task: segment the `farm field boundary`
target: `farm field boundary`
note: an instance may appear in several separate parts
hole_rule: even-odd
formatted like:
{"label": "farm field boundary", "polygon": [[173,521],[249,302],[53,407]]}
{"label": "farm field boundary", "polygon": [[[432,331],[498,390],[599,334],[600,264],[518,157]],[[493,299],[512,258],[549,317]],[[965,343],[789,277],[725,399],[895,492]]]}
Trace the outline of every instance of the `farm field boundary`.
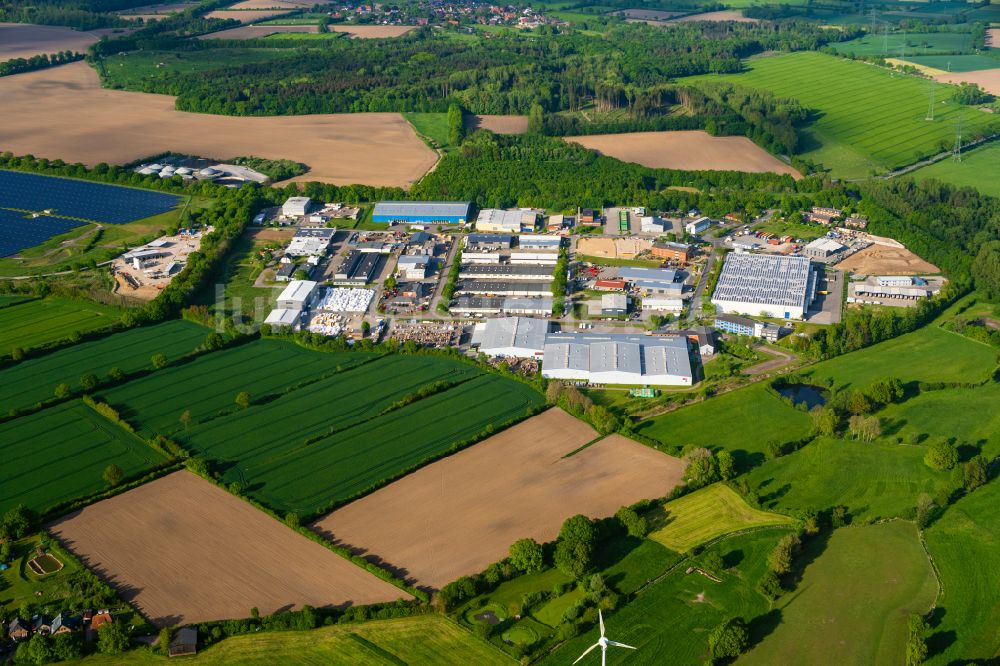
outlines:
{"label": "farm field boundary", "polygon": [[118,322],[119,309],[85,300],[56,297],[49,297],[42,299],[29,300],[0,308],[0,354],[11,354],[14,349],[29,350],[60,344],[74,336],[109,328]]}

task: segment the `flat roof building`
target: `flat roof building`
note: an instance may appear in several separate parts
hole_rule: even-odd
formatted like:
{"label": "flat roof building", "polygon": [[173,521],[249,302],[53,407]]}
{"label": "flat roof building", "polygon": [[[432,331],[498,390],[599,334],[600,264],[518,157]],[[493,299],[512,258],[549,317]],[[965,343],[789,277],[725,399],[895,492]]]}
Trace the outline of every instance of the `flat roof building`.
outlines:
{"label": "flat roof building", "polygon": [[472,339],[473,346],[478,346],[480,352],[492,357],[507,357],[530,358],[541,357],[549,327],[549,322],[545,320],[514,316],[495,318],[476,325]]}
{"label": "flat roof building", "polygon": [[558,236],[534,235],[520,235],[518,238],[518,244],[521,249],[541,249],[558,250],[561,246],[562,242],[562,238]]}
{"label": "flat roof building", "polygon": [[510,234],[471,233],[466,236],[464,241],[465,247],[470,248],[476,247],[485,248],[511,248],[514,236]]}
{"label": "flat roof building", "polygon": [[293,327],[297,326],[300,322],[301,318],[301,310],[285,308],[277,308],[272,310],[266,318],[264,323],[274,326]]}
{"label": "flat roof building", "polygon": [[312,200],[308,197],[297,196],[288,198],[282,206],[282,214],[287,217],[299,217],[307,214]]}
{"label": "flat roof building", "polygon": [[538,215],[535,211],[527,210],[482,209],[479,213],[476,223],[476,231],[485,232],[517,234],[523,231],[532,231],[535,227]]}
{"label": "flat roof building", "polygon": [[466,224],[471,206],[471,202],[413,201],[384,201],[376,204],[371,221],[376,223],[397,224]]}
{"label": "flat roof building", "polygon": [[306,227],[298,229],[285,250],[286,256],[321,256],[325,255],[337,229]]}
{"label": "flat roof building", "polygon": [[731,253],[726,256],[711,302],[722,312],[727,313],[777,317],[787,319],[803,319],[815,295],[816,286],[814,272],[808,258],[778,255]]}
{"label": "flat roof building", "polygon": [[469,265],[463,264],[460,269],[459,278],[494,280],[531,280],[538,281],[542,280],[549,281],[553,279],[553,266],[498,264],[473,264]]}
{"label": "flat roof building", "polygon": [[602,315],[608,315],[615,316],[627,314],[628,310],[628,297],[625,293],[614,292],[612,293],[606,293],[601,296],[601,311]]}
{"label": "flat roof building", "polygon": [[711,225],[711,219],[707,217],[700,217],[692,221],[686,223],[684,227],[686,232],[690,235],[697,235],[707,230]]}
{"label": "flat roof building", "polygon": [[669,242],[656,242],[651,249],[651,254],[655,257],[662,259],[672,260],[681,263],[687,263],[691,256],[693,248],[689,245],[681,243]]}
{"label": "flat roof building", "polygon": [[650,283],[657,282],[668,283],[675,283],[679,272],[671,269],[647,268],[626,266],[619,269],[619,274],[620,278],[633,283],[639,281]]}
{"label": "flat roof building", "polygon": [[684,305],[684,301],[680,298],[658,297],[647,297],[642,299],[641,303],[643,311],[680,313],[679,312],[683,311]]}
{"label": "flat roof building", "polygon": [[285,309],[302,310],[308,309],[311,306],[317,295],[318,282],[306,280],[291,280],[278,297],[276,307],[278,309],[287,308]]}
{"label": "flat roof building", "polygon": [[548,378],[602,384],[629,384],[667,386],[691,386],[692,374],[686,338],[623,334],[574,333],[550,333],[546,338],[543,356],[542,375]]}
{"label": "flat roof building", "polygon": [[455,293],[460,295],[467,294],[475,294],[497,296],[528,297],[552,295],[551,282],[521,280],[511,281],[463,280],[456,285]]}
{"label": "flat roof building", "polygon": [[803,254],[807,257],[814,259],[824,260],[843,251],[847,247],[829,237],[822,237],[814,240],[807,244],[803,249]]}
{"label": "flat roof building", "polygon": [[402,278],[406,280],[421,280],[427,278],[430,272],[430,258],[426,255],[401,255],[397,263],[397,271]]}
{"label": "flat roof building", "polygon": [[460,314],[489,314],[536,315],[540,316],[551,315],[553,304],[552,297],[534,298],[461,296],[452,301],[449,307],[452,312]]}

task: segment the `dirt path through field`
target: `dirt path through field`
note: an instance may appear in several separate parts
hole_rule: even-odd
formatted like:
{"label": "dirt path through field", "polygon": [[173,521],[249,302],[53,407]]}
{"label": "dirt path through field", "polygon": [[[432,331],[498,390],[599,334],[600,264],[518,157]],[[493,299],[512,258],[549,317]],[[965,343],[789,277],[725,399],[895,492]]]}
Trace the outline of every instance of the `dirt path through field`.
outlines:
{"label": "dirt path through field", "polygon": [[220,159],[251,155],[271,159],[289,159],[309,165],[311,171],[295,180],[407,187],[433,166],[438,156],[419,139],[400,113],[325,114],[271,117],[233,117],[175,111],[173,96],[100,89],[98,76],[86,63],[80,62],[55,68],[0,78],[3,121],[0,125],[0,150],[93,165],[99,163],[120,164],[168,151]]}
{"label": "dirt path through field", "polygon": [[157,626],[178,625],[221,619],[246,617],[254,606],[265,615],[306,605],[318,606],[374,603],[409,597],[405,592],[369,573],[321,545],[298,534],[247,503],[187,471],[180,471],[69,515],[48,526],[49,531]]}
{"label": "dirt path through field", "polygon": [[592,441],[597,435],[588,425],[554,408],[451,457],[428,466],[317,521],[313,527],[325,535],[395,569],[421,586],[436,589],[460,576],[477,572],[506,555],[509,546],[519,538],[530,537],[540,542],[553,540],[565,518],[580,513],[593,517],[611,516],[620,507],[642,499],[664,496],[682,480],[683,462],[615,434],[567,458],[562,457]]}
{"label": "dirt path through field", "polygon": [[649,167],[688,170],[731,170],[755,173],[768,172],[792,175],[796,180],[802,177],[796,170],[742,136],[714,137],[702,131],[684,131],[641,132],[631,133],[566,137],[567,141],[575,142],[608,156]]}

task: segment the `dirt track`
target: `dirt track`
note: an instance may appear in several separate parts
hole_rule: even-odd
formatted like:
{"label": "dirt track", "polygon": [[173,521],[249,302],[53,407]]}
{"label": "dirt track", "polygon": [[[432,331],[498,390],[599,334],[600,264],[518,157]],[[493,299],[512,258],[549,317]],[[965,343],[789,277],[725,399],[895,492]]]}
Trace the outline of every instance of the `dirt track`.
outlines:
{"label": "dirt track", "polygon": [[86,52],[88,46],[97,41],[104,35],[112,35],[110,28],[85,32],[65,27],[0,22],[0,61],[18,58],[29,58],[34,55],[51,54],[67,50],[75,52]]}
{"label": "dirt track", "polygon": [[53,534],[157,626],[176,625],[219,619],[246,617],[254,606],[264,615],[308,604],[315,606],[370,603],[394,600],[408,595],[313,541],[299,535],[255,508],[189,472],[180,471],[62,518],[48,527]]}
{"label": "dirt track", "polygon": [[462,575],[474,573],[505,556],[511,543],[526,536],[542,542],[554,539],[564,519],[579,513],[595,517],[611,516],[619,507],[642,499],[662,496],[681,481],[683,462],[615,434],[566,459],[562,457],[597,437],[591,427],[555,408],[522,423],[464,451],[426,467],[323,518],[313,526],[322,533],[362,552],[373,560],[381,560],[421,586],[436,589]]}
{"label": "dirt track", "polygon": [[856,274],[873,275],[892,275],[935,274],[940,273],[940,269],[907,249],[890,247],[879,245],[872,245],[850,256],[836,265],[837,269],[850,271]]}
{"label": "dirt track", "polygon": [[744,136],[714,137],[702,131],[686,131],[640,132],[635,133],[566,137],[566,141],[573,141],[604,155],[654,168],[663,168],[687,170],[731,170],[755,173],[768,172],[791,175],[798,180],[801,176],[795,169],[768,153]]}
{"label": "dirt track", "polygon": [[99,163],[120,164],[167,151],[224,159],[249,155],[273,159],[291,159],[308,165],[312,171],[296,180],[406,187],[433,166],[438,156],[418,138],[400,113],[327,114],[272,117],[238,117],[176,112],[172,96],[101,89],[97,75],[86,63],[80,62],[55,68],[0,78],[3,121],[0,125],[0,150],[93,165]]}

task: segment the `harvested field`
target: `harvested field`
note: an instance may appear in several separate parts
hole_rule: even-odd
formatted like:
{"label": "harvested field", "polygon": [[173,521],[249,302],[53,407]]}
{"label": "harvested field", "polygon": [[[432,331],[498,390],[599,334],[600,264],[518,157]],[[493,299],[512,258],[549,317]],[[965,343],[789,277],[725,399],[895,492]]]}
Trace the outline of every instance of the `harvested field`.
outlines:
{"label": "harvested field", "polygon": [[67,516],[47,526],[50,532],[158,627],[246,616],[256,606],[263,615],[308,604],[315,606],[376,603],[408,596],[403,592],[320,545],[297,534],[249,504],[189,472],[180,471]]}
{"label": "harvested field", "polygon": [[288,242],[294,235],[296,230],[293,228],[265,228],[252,231],[250,234],[253,240],[265,242],[269,241]]}
{"label": "harvested field", "polygon": [[245,25],[240,27],[220,31],[199,36],[198,39],[208,40],[213,39],[249,39],[262,38],[272,34],[283,33],[318,33],[318,25]]}
{"label": "harvested field", "polygon": [[354,25],[332,24],[327,27],[332,32],[346,33],[352,38],[370,39],[381,38],[392,38],[401,36],[415,29],[417,26],[383,25]]}
{"label": "harvested field", "polygon": [[190,7],[196,3],[188,2],[177,2],[175,3],[152,4],[134,8],[122,12],[118,15],[125,17],[130,15],[149,14],[167,14],[182,11]]}
{"label": "harvested field", "polygon": [[629,259],[634,257],[644,251],[649,250],[652,246],[652,241],[644,239],[632,238],[594,238],[584,237],[577,242],[576,249],[577,254],[596,257]]}
{"label": "harvested field", "polygon": [[743,23],[759,23],[760,19],[747,18],[739,10],[726,10],[694,14],[673,19],[666,22],[675,23],[701,21],[716,21],[714,22],[729,21]]}
{"label": "harvested field", "polygon": [[978,85],[984,90],[994,95],[1000,95],[1000,68],[975,71],[946,73],[935,76],[935,80],[950,83],[973,83]]}
{"label": "harvested field", "polygon": [[905,275],[920,274],[935,274],[940,273],[940,269],[921,258],[917,255],[905,248],[897,248],[880,245],[872,245],[849,257],[835,266],[837,269],[850,271],[857,274],[874,275],[888,275],[901,274]]}
{"label": "harvested field", "polygon": [[598,437],[589,426],[557,409],[551,409],[468,449],[426,467],[317,521],[313,527],[332,539],[390,567],[421,586],[436,589],[462,575],[477,572],[504,556],[512,542],[528,536],[542,542],[555,538],[564,519],[579,512],[595,518],[612,515],[619,507],[642,499],[663,496],[682,480],[683,462],[615,434],[604,439],[568,458],[563,457]]}
{"label": "harvested field", "polygon": [[528,128],[528,120],[526,116],[512,115],[470,115],[466,117],[466,124],[468,128],[472,130],[479,129],[486,129],[497,134],[522,134],[527,132]]}
{"label": "harvested field", "polygon": [[886,63],[890,64],[897,67],[902,67],[909,66],[915,68],[927,76],[936,77],[940,75],[945,75],[948,73],[943,70],[913,62],[906,61],[896,58],[885,58]]}
{"label": "harvested field", "polygon": [[0,78],[0,99],[4,99],[4,122],[0,124],[0,145],[16,154],[31,154],[94,166],[98,163],[120,164],[167,151],[227,159],[236,155],[250,154],[269,159],[291,159],[308,165],[311,171],[295,180],[407,187],[434,165],[437,155],[419,139],[400,113],[325,114],[275,117],[236,117],[178,112],[171,96],[101,89],[97,74],[82,61],[60,67]]}
{"label": "harvested field", "polygon": [[29,58],[35,55],[50,54],[67,50],[78,52],[85,52],[88,46],[97,41],[104,35],[110,34],[112,30],[104,29],[85,32],[66,27],[13,23],[0,23],[0,61],[18,58]]}
{"label": "harvested field", "polygon": [[218,10],[210,12],[204,16],[207,18],[230,19],[237,20],[245,24],[253,23],[257,21],[283,15],[290,12],[292,9],[278,9],[276,10]]}
{"label": "harvested field", "polygon": [[768,172],[791,175],[798,180],[801,176],[795,169],[768,153],[745,137],[714,137],[702,131],[685,131],[642,132],[619,134],[566,137],[566,140],[575,142],[604,155],[654,168],[662,168],[686,170],[731,170],[755,173]]}

